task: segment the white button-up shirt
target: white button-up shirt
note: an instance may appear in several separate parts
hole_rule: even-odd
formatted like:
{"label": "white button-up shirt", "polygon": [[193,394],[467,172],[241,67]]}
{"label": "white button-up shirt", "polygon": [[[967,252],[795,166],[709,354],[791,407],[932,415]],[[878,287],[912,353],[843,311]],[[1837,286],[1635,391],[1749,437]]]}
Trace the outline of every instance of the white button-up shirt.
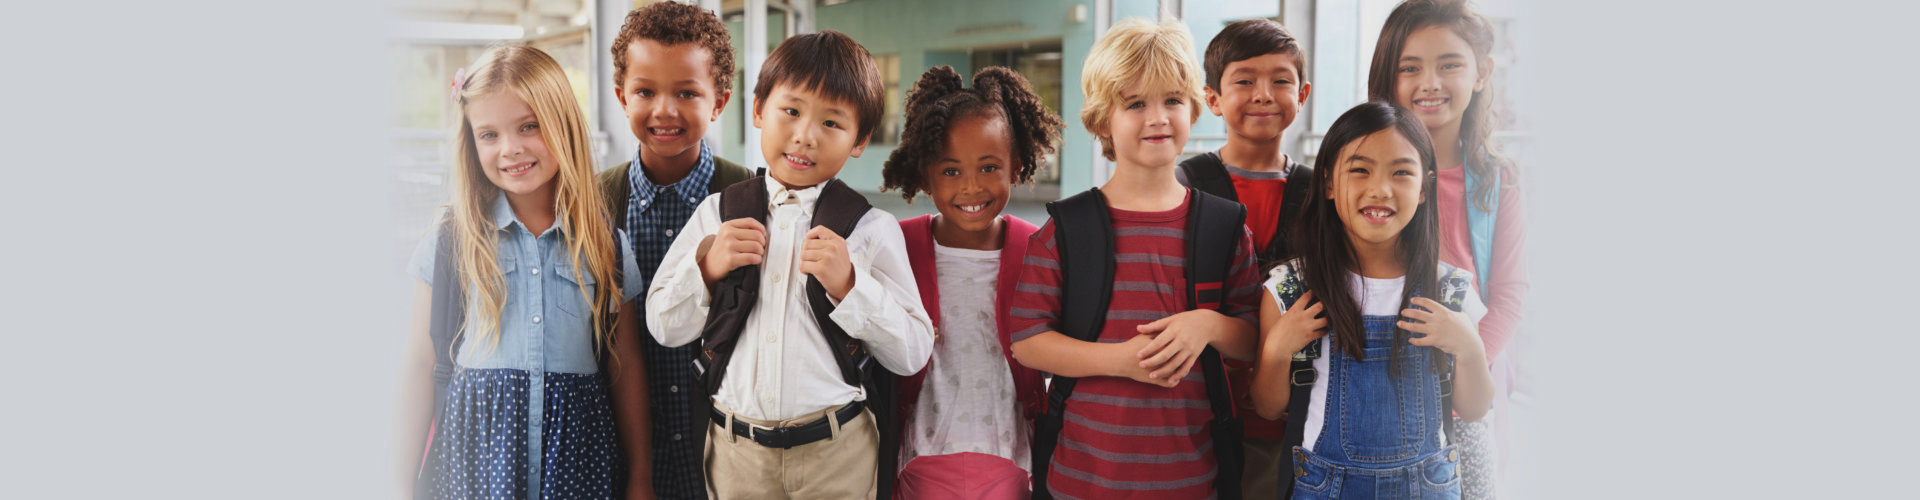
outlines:
{"label": "white button-up shirt", "polygon": [[[791,191],[769,178],[768,253],[762,265],[758,298],[738,338],[715,403],[746,418],[783,421],[867,398],[862,388],[846,383],[804,294],[807,276],[798,269],[820,186]],[[923,308],[896,217],[876,208],[867,212],[846,239],[855,284],[828,317],[854,339],[862,342],[877,362],[892,372],[904,375],[919,372],[929,360],[933,341],[932,322]],[[664,346],[678,347],[698,340],[712,301],[694,255],[702,241],[720,228],[719,194],[713,194],[702,202],[667,252],[649,288],[646,319],[653,336]]]}

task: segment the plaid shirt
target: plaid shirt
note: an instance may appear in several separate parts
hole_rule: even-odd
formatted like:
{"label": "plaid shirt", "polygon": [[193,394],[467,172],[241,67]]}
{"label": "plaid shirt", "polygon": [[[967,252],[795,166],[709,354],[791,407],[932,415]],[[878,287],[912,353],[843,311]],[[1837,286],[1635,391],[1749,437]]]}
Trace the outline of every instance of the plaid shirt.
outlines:
{"label": "plaid shirt", "polygon": [[[692,345],[669,349],[661,346],[652,335],[643,333],[641,337],[650,388],[653,420],[653,477],[655,492],[661,499],[704,499],[706,494],[701,469],[703,450],[692,447],[694,436],[683,435],[693,426],[689,418],[706,417],[689,415],[689,393],[693,388],[689,368],[692,358]],[[693,214],[699,203],[708,196],[709,183],[716,169],[710,150],[703,141],[700,147],[698,162],[685,178],[670,186],[655,185],[644,174],[638,150],[629,168],[630,194],[627,203],[626,229],[631,238],[634,256],[644,283],[650,283],[675,237]]]}

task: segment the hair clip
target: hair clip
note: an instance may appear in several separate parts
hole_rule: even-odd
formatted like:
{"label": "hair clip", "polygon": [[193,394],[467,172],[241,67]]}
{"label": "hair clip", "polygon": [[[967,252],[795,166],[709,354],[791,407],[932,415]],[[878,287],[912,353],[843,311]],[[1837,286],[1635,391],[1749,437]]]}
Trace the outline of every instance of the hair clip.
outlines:
{"label": "hair clip", "polygon": [[466,68],[462,67],[457,70],[450,85],[450,90],[449,95],[450,99],[456,102],[460,101],[460,95],[464,88],[467,77]]}

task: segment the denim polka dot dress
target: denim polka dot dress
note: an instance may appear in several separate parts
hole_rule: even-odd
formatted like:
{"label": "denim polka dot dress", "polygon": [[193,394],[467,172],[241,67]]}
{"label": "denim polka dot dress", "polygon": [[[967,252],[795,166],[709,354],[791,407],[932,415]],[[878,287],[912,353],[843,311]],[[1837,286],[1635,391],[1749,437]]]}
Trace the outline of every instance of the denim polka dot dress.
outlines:
{"label": "denim polka dot dress", "polygon": [[[616,474],[623,465],[608,386],[595,358],[591,310],[581,292],[592,295],[597,285],[592,276],[574,276],[571,257],[560,229],[551,228],[536,237],[517,222],[503,195],[494,203],[494,218],[499,230],[497,258],[508,288],[495,342],[476,341],[475,325],[468,325],[455,359],[456,365],[429,449],[431,469],[422,472],[433,499],[549,499],[612,498]],[[430,285],[438,234],[425,238],[415,252],[411,266],[417,277]],[[623,301],[633,299],[643,288],[629,253],[623,251],[626,283],[622,283]]]}

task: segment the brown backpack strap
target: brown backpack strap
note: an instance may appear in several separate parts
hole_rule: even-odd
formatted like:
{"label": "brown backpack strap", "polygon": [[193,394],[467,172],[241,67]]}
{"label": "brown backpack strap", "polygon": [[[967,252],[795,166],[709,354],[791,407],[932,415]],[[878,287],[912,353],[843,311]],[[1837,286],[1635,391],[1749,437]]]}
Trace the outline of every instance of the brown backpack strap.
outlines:
{"label": "brown backpack strap", "polygon": [[[696,367],[703,374],[704,384],[709,394],[716,393],[725,374],[733,347],[757,298],[761,273],[759,265],[746,265],[729,272],[713,289],[708,316],[701,333],[701,346],[694,359]],[[766,177],[758,176],[747,181],[730,185],[721,192],[720,214],[723,221],[750,217],[764,225],[768,217],[768,197],[765,187]]]}
{"label": "brown backpack strap", "polygon": [[[836,308],[819,281],[809,275],[806,286],[807,294],[814,316],[830,346],[834,346],[835,359],[847,383],[857,386],[862,385],[860,371],[870,355],[860,343],[852,338],[838,325],[831,321],[830,315]],[[838,179],[833,179],[824,184],[812,218],[813,226],[827,228],[842,238],[848,238],[860,220],[872,208],[867,199]]]}

